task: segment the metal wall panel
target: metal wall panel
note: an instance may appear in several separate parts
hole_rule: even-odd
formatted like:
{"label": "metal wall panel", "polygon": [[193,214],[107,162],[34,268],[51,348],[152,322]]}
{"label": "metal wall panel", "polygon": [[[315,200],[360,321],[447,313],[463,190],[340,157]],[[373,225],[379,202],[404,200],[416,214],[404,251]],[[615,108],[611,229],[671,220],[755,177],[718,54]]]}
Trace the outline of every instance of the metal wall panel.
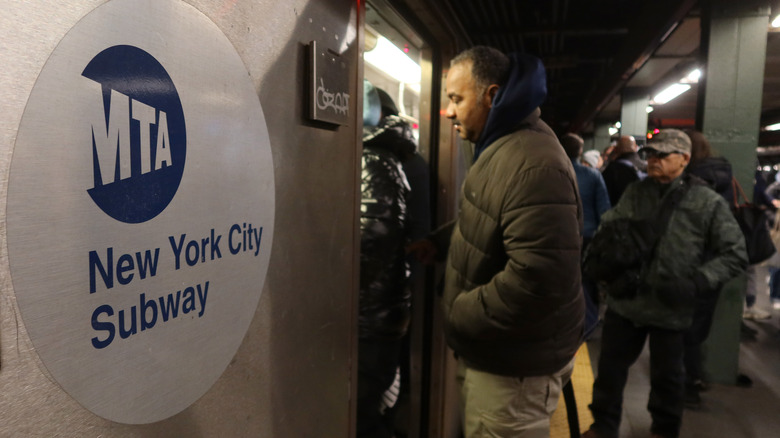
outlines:
{"label": "metal wall panel", "polygon": [[0,19],[0,79],[0,200],[2,245],[0,257],[0,436],[210,437],[214,436],[291,437],[350,437],[354,409],[350,410],[351,361],[355,353],[356,258],[357,246],[358,121],[338,128],[306,121],[306,44],[313,40],[338,54],[348,63],[352,113],[358,115],[359,3],[346,0],[263,0],[187,1],[213,21],[235,46],[255,85],[268,125],[275,169],[276,207],[274,242],[265,288],[251,326],[236,356],[216,384],[197,402],[172,418],[148,425],[132,426],[109,422],[85,410],[52,380],[34,351],[18,310],[8,266],[5,219],[8,173],[18,127],[33,85],[49,55],[71,27],[104,1],[32,2],[2,0]]}

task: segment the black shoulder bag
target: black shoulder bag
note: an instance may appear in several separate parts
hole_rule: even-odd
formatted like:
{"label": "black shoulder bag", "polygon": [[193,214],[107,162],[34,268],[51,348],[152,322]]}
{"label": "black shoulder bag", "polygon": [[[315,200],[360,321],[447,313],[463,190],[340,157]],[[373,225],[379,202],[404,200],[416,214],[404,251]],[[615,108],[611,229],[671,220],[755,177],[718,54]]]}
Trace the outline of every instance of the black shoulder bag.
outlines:
{"label": "black shoulder bag", "polygon": [[[746,246],[749,264],[756,264],[764,261],[770,258],[774,254],[776,249],[772,241],[766,213],[764,208],[749,201],[741,186],[735,178],[732,178],[733,193],[734,197],[732,207],[732,211],[745,237]],[[738,192],[744,201],[741,205],[738,201]]]}
{"label": "black shoulder bag", "polygon": [[683,187],[669,193],[662,203],[655,217],[640,220],[624,218],[603,223],[590,243],[585,253],[583,263],[583,273],[592,280],[607,283],[607,293],[615,298],[630,298],[635,296],[641,282],[645,267],[652,258],[660,237],[664,234],[672,213],[689,189],[689,182],[683,179]]}

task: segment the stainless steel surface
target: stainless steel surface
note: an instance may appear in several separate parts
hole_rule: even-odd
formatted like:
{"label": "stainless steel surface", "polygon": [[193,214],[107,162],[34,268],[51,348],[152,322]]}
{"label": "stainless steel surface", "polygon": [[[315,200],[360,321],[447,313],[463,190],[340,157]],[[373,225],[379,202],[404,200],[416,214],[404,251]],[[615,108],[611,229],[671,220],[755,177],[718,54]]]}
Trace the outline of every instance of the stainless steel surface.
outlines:
{"label": "stainless steel surface", "polygon": [[[211,19],[232,43],[248,71],[265,113],[273,156],[276,192],[274,241],[266,284],[249,330],[235,356],[211,389],[191,406],[170,419],[142,426],[123,425],[104,420],[83,408],[54,382],[38,359],[21,319],[9,273],[7,245],[0,248],[0,355],[3,361],[0,370],[0,436],[129,436],[159,437],[261,436],[276,437],[317,436],[348,437],[351,429],[349,400],[353,353],[354,256],[357,248],[356,211],[358,135],[355,126],[324,130],[305,121],[305,45],[312,39],[349,60],[349,89],[357,96],[357,3],[342,0],[285,2],[240,0],[187,2]],[[0,106],[0,211],[5,212],[11,158],[21,118],[34,84],[51,52],[74,25],[103,1],[39,2],[2,2],[0,60],[3,64]],[[350,101],[350,112],[356,113],[356,99]],[[0,230],[6,242],[5,215]]]}

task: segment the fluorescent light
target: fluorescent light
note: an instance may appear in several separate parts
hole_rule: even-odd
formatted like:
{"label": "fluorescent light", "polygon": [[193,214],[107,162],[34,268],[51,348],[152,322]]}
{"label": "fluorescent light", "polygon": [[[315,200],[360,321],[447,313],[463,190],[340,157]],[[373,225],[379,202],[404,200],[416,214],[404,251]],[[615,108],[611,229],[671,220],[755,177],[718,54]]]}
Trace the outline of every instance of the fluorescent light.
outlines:
{"label": "fluorescent light", "polygon": [[372,65],[400,82],[411,84],[416,84],[420,82],[421,76],[421,67],[416,63],[407,55],[397,47],[384,37],[380,36],[374,49],[364,53],[364,60]]}
{"label": "fluorescent light", "polygon": [[780,130],[780,123],[774,123],[776,124],[769,125],[764,127],[764,130],[767,131],[775,131]]}
{"label": "fluorescent light", "polygon": [[776,28],[780,27],[780,15],[779,15],[775,17],[771,23],[772,28]]}
{"label": "fluorescent light", "polygon": [[686,77],[686,79],[692,83],[698,83],[699,80],[701,76],[701,70],[697,68],[690,72]]}
{"label": "fluorescent light", "polygon": [[656,95],[653,99],[653,104],[657,104],[659,105],[667,103],[683,93],[687,91],[691,88],[691,85],[677,83],[670,86]]}

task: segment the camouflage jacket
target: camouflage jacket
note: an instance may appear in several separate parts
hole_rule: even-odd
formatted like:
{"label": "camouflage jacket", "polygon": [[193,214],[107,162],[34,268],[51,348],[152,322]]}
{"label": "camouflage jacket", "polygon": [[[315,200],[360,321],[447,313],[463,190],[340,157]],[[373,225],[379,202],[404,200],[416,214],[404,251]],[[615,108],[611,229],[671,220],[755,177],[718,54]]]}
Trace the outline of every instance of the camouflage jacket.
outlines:
{"label": "camouflage jacket", "polygon": [[[608,297],[607,303],[612,310],[641,326],[653,326],[677,330],[686,328],[692,323],[693,303],[689,306],[668,306],[658,299],[659,292],[682,279],[690,279],[696,276],[704,280],[706,290],[699,290],[699,294],[714,293],[727,281],[744,270],[747,265],[747,260],[744,237],[728,205],[720,195],[704,185],[692,185],[673,212],[665,231],[658,241],[651,258],[645,265],[639,290],[633,298],[623,299]],[[662,184],[648,178],[632,184],[627,188],[616,207],[602,215],[602,225],[619,218],[638,219],[647,219],[655,217],[664,198],[673,191],[683,189],[684,179],[682,175],[669,184]]]}

